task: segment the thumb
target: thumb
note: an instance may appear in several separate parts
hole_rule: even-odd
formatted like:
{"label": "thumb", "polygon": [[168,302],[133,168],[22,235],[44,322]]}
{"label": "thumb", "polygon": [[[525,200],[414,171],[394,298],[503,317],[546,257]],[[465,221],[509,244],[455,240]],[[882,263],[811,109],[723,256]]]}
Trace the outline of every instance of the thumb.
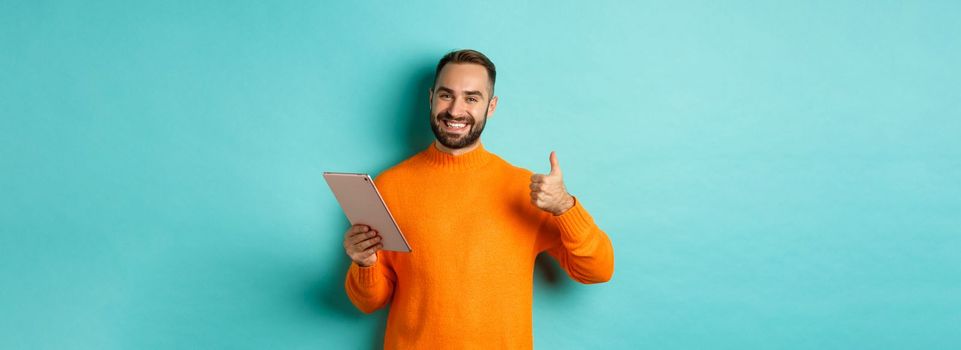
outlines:
{"label": "thumb", "polygon": [[562,174],[561,169],[558,162],[556,154],[554,151],[552,151],[549,158],[550,158],[551,168],[550,173],[547,175],[560,175]]}

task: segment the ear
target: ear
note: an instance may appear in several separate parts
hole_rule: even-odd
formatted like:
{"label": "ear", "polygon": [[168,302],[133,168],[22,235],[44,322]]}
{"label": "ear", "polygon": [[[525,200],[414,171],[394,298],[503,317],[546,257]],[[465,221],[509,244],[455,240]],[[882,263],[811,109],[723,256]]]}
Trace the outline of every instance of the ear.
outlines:
{"label": "ear", "polygon": [[433,92],[433,88],[429,88],[428,95],[429,106],[430,105],[432,105]]}
{"label": "ear", "polygon": [[488,118],[492,116],[493,116],[497,106],[498,100],[498,96],[493,96],[489,102],[487,114],[488,114]]}

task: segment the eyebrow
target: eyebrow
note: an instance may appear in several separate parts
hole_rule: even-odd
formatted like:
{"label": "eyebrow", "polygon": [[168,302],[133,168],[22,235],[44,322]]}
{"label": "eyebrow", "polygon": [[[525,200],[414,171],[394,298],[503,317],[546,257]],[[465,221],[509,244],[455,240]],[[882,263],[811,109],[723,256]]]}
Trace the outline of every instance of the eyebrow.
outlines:
{"label": "eyebrow", "polygon": [[[482,97],[484,97],[484,95],[481,91],[475,90],[470,90],[468,91],[464,91],[464,94],[470,96],[470,95],[474,95]],[[455,91],[447,87],[441,86],[437,88],[438,91],[442,91],[450,93],[452,93],[452,95]]]}

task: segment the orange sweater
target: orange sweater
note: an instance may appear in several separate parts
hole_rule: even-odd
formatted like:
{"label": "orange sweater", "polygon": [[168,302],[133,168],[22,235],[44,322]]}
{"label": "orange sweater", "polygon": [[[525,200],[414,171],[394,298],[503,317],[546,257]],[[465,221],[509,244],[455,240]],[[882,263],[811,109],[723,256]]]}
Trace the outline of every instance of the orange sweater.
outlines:
{"label": "orange sweater", "polygon": [[350,300],[361,310],[369,314],[391,302],[383,347],[390,349],[523,349],[532,347],[532,310],[533,274],[536,255],[546,250],[573,279],[583,283],[608,282],[613,272],[613,248],[607,235],[597,227],[588,213],[575,199],[575,206],[557,217],[530,204],[529,188],[531,172],[511,165],[481,146],[466,154],[455,157],[432,146],[380,174],[375,183],[412,248],[412,253],[380,251],[376,265],[364,268],[352,262],[347,274],[345,287]]}

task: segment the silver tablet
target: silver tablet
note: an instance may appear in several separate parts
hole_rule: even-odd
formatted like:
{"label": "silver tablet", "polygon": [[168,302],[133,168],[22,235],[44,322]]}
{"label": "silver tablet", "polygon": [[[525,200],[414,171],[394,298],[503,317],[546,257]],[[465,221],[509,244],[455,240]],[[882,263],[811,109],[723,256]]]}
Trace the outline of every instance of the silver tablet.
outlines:
{"label": "silver tablet", "polygon": [[373,181],[368,174],[324,172],[323,176],[344,212],[352,225],[361,224],[366,225],[377,231],[382,238],[383,250],[405,252],[412,251],[404,236],[376,188]]}

